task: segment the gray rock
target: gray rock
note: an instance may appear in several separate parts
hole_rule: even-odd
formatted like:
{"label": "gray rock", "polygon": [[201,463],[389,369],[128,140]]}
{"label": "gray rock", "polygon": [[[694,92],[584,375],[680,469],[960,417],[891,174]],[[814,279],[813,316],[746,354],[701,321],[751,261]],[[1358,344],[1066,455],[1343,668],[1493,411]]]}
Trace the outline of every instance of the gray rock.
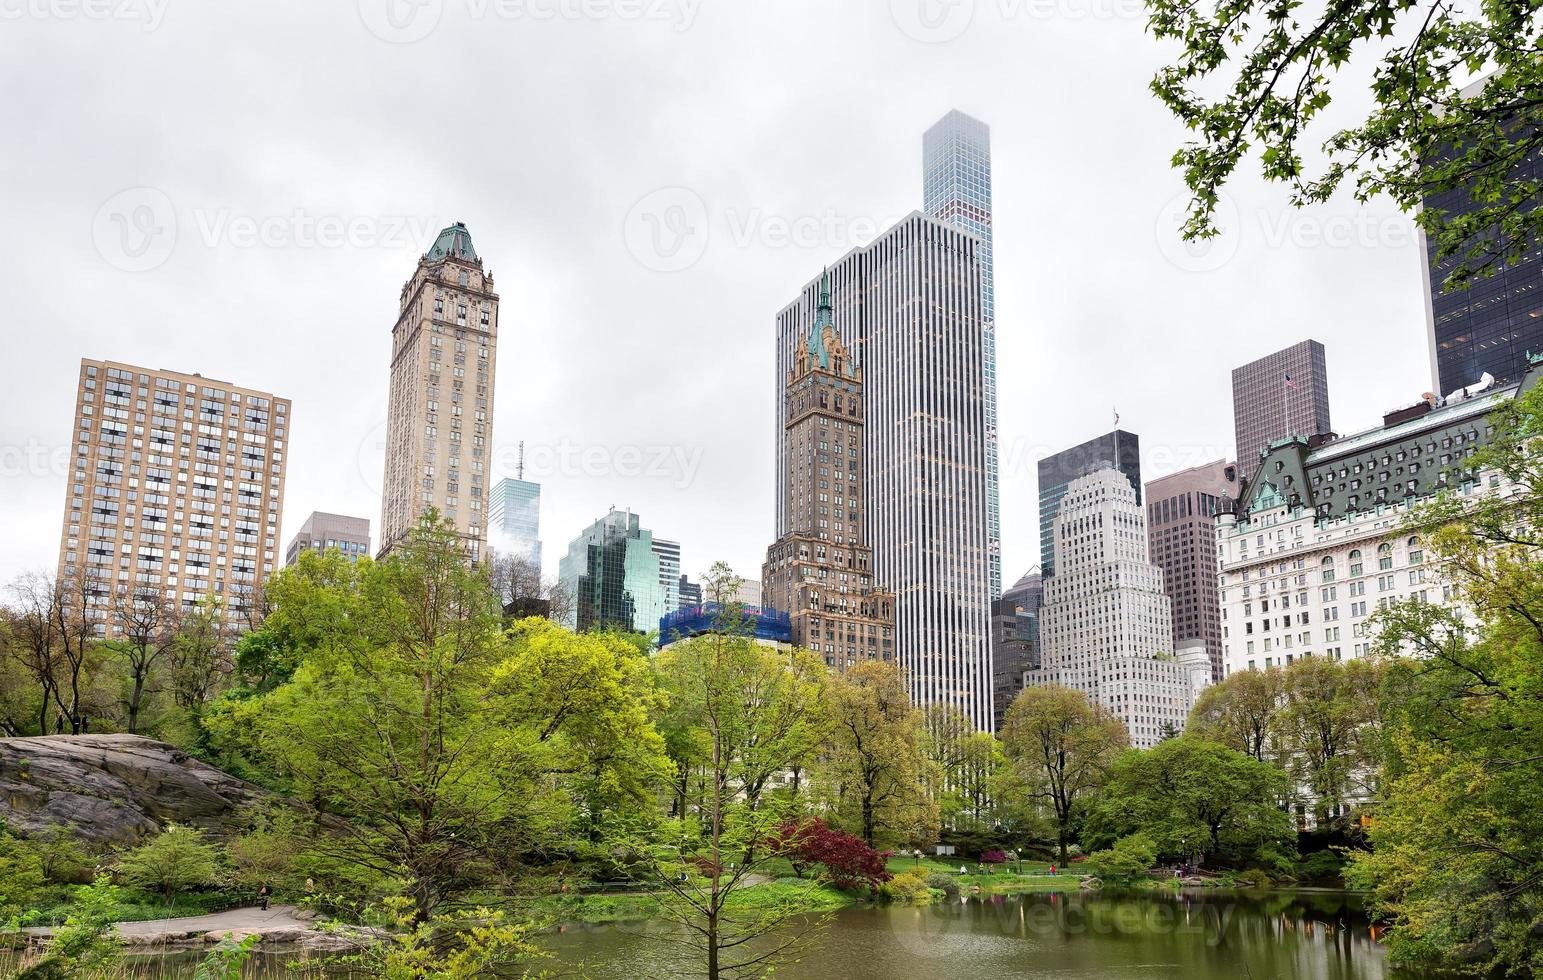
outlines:
{"label": "gray rock", "polygon": [[87,841],[123,845],[137,843],[173,822],[193,826],[221,836],[246,829],[248,810],[252,805],[279,798],[256,786],[192,758],[176,747],[141,736],[105,734],[0,739],[0,820],[19,832],[32,833],[60,825]]}

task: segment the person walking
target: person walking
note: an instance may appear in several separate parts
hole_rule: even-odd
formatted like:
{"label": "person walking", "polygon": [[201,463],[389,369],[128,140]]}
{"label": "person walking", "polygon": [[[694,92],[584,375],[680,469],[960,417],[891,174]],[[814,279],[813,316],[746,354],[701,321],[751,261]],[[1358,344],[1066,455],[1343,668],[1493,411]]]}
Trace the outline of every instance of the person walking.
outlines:
{"label": "person walking", "polygon": [[267,911],[269,907],[270,897],[270,891],[268,886],[264,883],[259,887],[258,895],[260,906],[263,911]]}

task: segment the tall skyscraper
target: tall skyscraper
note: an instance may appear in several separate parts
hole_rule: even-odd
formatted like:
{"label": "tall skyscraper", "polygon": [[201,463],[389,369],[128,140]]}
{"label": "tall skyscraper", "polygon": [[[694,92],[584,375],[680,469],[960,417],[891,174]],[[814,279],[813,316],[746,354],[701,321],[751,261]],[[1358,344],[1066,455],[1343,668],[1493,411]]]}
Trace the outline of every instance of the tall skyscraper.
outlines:
{"label": "tall skyscraper", "polygon": [[494,396],[493,387],[499,302],[492,277],[477,254],[465,225],[459,222],[443,229],[401,291],[399,317],[393,329],[382,523],[382,554],[401,542],[430,506],[454,523],[463,538],[468,560],[481,561],[485,551],[489,452]]}
{"label": "tall skyscraper", "polygon": [[[1071,481],[1054,521],[1056,572],[1045,581],[1040,623],[1042,665],[1035,682],[1054,682],[1082,692],[1126,723],[1133,747],[1148,748],[1160,741],[1166,730],[1181,731],[1193,702],[1192,666],[1173,660],[1170,603],[1163,589],[1163,571],[1149,561],[1147,532],[1142,507],[1125,474],[1109,467]],[[1208,680],[1210,668],[1202,656],[1198,669]]]}
{"label": "tall skyscraper", "polygon": [[540,537],[540,516],[541,486],[537,483],[517,478],[504,478],[494,485],[490,496],[487,526],[489,547],[496,552],[528,559],[538,570],[542,562],[542,547]]}
{"label": "tall skyscraper", "polygon": [[664,602],[667,612],[679,608],[681,568],[681,550],[679,542],[653,538],[652,549],[659,562],[659,570],[660,586],[664,593]]}
{"label": "tall skyscraper", "polygon": [[[895,593],[896,647],[914,702],[957,704],[983,731],[992,725],[989,625],[991,590],[987,523],[985,390],[978,237],[918,212],[900,221],[869,245],[851,251],[829,269],[829,300],[834,331],[848,350],[853,369],[862,371],[865,419],[862,442],[866,542],[873,548],[873,584]],[[800,340],[807,342],[821,308],[821,280],[815,279],[777,317],[776,369],[779,398],[795,365]],[[778,536],[792,532],[791,468],[799,462],[788,454],[788,405],[781,404],[777,425]]]}
{"label": "tall skyscraper", "polygon": [[59,558],[60,579],[88,576],[104,633],[118,632],[106,610],[113,591],[156,587],[186,609],[210,595],[221,601],[228,620],[245,626],[255,592],[274,570],[286,472],[285,455],[291,418],[291,401],[269,393],[193,374],[136,367],[116,361],[82,359],[78,380],[70,480],[67,486]]}
{"label": "tall skyscraper", "polygon": [[[1493,275],[1472,281],[1468,288],[1443,293],[1443,283],[1457,262],[1453,259],[1437,262],[1435,243],[1423,238],[1426,254],[1425,270],[1430,351],[1436,394],[1449,394],[1479,382],[1487,372],[1500,384],[1518,381],[1529,367],[1528,354],[1543,354],[1543,243],[1533,242],[1516,265],[1496,261]],[[1471,184],[1430,195],[1423,200],[1424,210],[1444,213],[1449,221],[1458,220],[1479,209],[1473,198],[1475,187]],[[1520,154],[1507,178],[1512,183],[1543,181],[1543,162],[1536,153]],[[1481,79],[1464,94],[1478,94],[1486,80]]]}
{"label": "tall skyscraper", "polygon": [[816,317],[806,338],[800,338],[784,387],[786,465],[779,467],[788,481],[781,496],[787,503],[787,530],[769,548],[761,576],[767,606],[790,615],[793,642],[819,654],[838,672],[863,660],[894,661],[894,596],[874,586],[872,549],[865,543],[865,461],[863,378],[834,326],[828,278],[822,282]]}
{"label": "tall skyscraper", "polygon": [[970,232],[980,240],[977,252],[980,274],[986,456],[987,535],[990,566],[990,587],[993,598],[1002,592],[998,451],[997,380],[994,323],[994,291],[990,130],[988,124],[954,109],[927,130],[923,138],[924,210],[934,217]]}
{"label": "tall skyscraper", "polygon": [[1163,569],[1165,591],[1171,602],[1174,650],[1191,641],[1202,641],[1211,667],[1211,681],[1220,683],[1224,668],[1218,573],[1216,516],[1236,502],[1241,488],[1237,464],[1218,460],[1151,481],[1145,487],[1151,561]]}
{"label": "tall skyscraper", "polygon": [[1054,575],[1055,568],[1054,526],[1061,500],[1074,480],[1093,472],[1112,467],[1125,475],[1140,503],[1142,487],[1139,436],[1124,430],[1118,429],[1038,461],[1038,514],[1041,544],[1040,569],[1045,578]]}
{"label": "tall skyscraper", "polygon": [[657,629],[667,609],[651,530],[641,527],[638,514],[613,509],[574,539],[559,564],[559,584],[572,601],[564,626],[581,631],[615,626],[644,634]]}
{"label": "tall skyscraper", "polygon": [[1296,344],[1234,369],[1232,375],[1235,434],[1239,465],[1244,476],[1251,476],[1256,472],[1263,452],[1272,441],[1292,436],[1311,436],[1331,431],[1324,345],[1314,340],[1304,340]]}
{"label": "tall skyscraper", "polygon": [[678,608],[684,609],[701,605],[703,600],[701,583],[693,582],[684,574],[678,578]]}
{"label": "tall skyscraper", "polygon": [[356,561],[359,556],[370,554],[370,523],[368,519],[313,511],[292,538],[286,549],[285,566],[293,565],[303,551],[312,550],[325,552],[336,548],[348,561]]}

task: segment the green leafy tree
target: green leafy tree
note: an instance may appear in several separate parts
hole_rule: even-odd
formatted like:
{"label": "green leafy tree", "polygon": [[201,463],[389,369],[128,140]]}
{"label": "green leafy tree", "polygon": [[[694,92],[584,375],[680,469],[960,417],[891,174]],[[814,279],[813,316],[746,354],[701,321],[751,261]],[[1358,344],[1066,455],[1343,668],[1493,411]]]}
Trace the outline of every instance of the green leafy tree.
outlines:
{"label": "green leafy tree", "polygon": [[1115,761],[1109,782],[1099,793],[1087,821],[1085,841],[1096,848],[1140,832],[1155,846],[1158,858],[1188,861],[1199,855],[1231,864],[1275,864],[1295,853],[1295,831],[1290,816],[1279,807],[1289,781],[1283,770],[1227,747],[1186,734],[1146,750],[1128,750]]}
{"label": "green leafy tree", "polygon": [[1474,456],[1475,469],[1502,472],[1513,489],[1506,497],[1445,495],[1415,514],[1412,528],[1423,533],[1428,558],[1476,615],[1476,626],[1451,606],[1404,601],[1377,615],[1377,648],[1385,654],[1413,650],[1419,659],[1398,663],[1386,680],[1388,772],[1383,801],[1372,810],[1370,853],[1357,853],[1346,877],[1373,891],[1375,910],[1394,924],[1388,947],[1396,962],[1527,976],[1543,967],[1543,726],[1543,520],[1543,458],[1535,442],[1543,432],[1543,386],[1535,386],[1494,416],[1495,439]]}
{"label": "green leafy tree", "polygon": [[[1150,88],[1196,136],[1173,156],[1194,197],[1184,236],[1211,237],[1220,190],[1249,151],[1257,148],[1264,177],[1289,185],[1296,206],[1325,202],[1347,181],[1361,202],[1385,193],[1423,227],[1442,259],[1455,259],[1445,284],[1450,290],[1523,258],[1543,235],[1543,210],[1536,209],[1538,182],[1517,172],[1542,147],[1543,63],[1537,56],[1543,33],[1537,2],[1456,5],[1435,0],[1356,0],[1305,8],[1288,0],[1224,0],[1209,4],[1148,0],[1149,29],[1156,38],[1180,44],[1178,57],[1158,72]],[[1373,64],[1370,109],[1341,129],[1321,129],[1335,95],[1366,96],[1351,66]],[[1434,194],[1467,188],[1474,211],[1459,217],[1422,203]],[[1493,69],[1483,85],[1468,85],[1485,68]]]}
{"label": "green leafy tree", "polygon": [[43,956],[38,960],[16,971],[9,980],[100,980],[121,975],[118,962],[119,945],[112,932],[115,914],[121,903],[121,890],[111,884],[106,875],[99,875],[93,884],[80,889],[70,907],[64,924],[55,930]]}
{"label": "green leafy tree", "polygon": [[1220,683],[1205,688],[1191,712],[1186,727],[1186,732],[1227,746],[1261,761],[1268,761],[1276,755],[1272,744],[1278,735],[1277,721],[1283,697],[1281,669],[1272,667],[1261,670],[1235,671]]}
{"label": "green leafy tree", "polygon": [[130,851],[121,858],[118,865],[119,876],[125,882],[135,887],[160,893],[168,904],[177,893],[213,884],[219,871],[220,853],[217,846],[207,841],[203,833],[197,829],[176,824],[168,824],[160,834]]}
{"label": "green leafy tree", "polygon": [[1284,669],[1282,680],[1283,703],[1277,722],[1287,768],[1310,795],[1319,826],[1348,821],[1353,801],[1364,798],[1375,784],[1381,763],[1381,741],[1377,692],[1383,668],[1371,660],[1334,661],[1321,657],[1301,657]]}
{"label": "green leafy tree", "polygon": [[1066,864],[1079,803],[1106,782],[1116,756],[1130,745],[1124,724],[1079,692],[1057,685],[1027,687],[1010,706],[1003,724],[1002,743],[1015,785],[1011,794],[1045,808],[1052,823],[1062,865]]}
{"label": "green leafy tree", "polygon": [[505,977],[529,975],[522,965],[550,956],[530,939],[531,926],[509,921],[503,912],[485,908],[470,909],[425,918],[408,897],[395,897],[385,900],[381,909],[389,918],[393,928],[381,931],[376,941],[358,952],[332,958],[332,963],[349,974],[384,977],[390,980],[469,980],[486,977]]}
{"label": "green leafy tree", "polygon": [[30,843],[0,828],[0,921],[8,920],[32,905],[44,888],[46,877],[43,858]]}
{"label": "green leafy tree", "polygon": [[938,776],[923,751],[923,724],[921,713],[912,706],[898,665],[879,661],[864,661],[850,666],[832,680],[830,699],[833,729],[822,764],[825,784],[838,823],[859,835],[870,846],[916,843],[934,834],[938,823],[937,804],[928,791]]}
{"label": "green leafy tree", "polygon": [[767,791],[772,775],[806,759],[818,746],[820,729],[806,713],[818,701],[819,685],[803,660],[767,649],[746,634],[735,609],[725,610],[715,632],[677,642],[659,655],[659,672],[684,740],[697,748],[689,763],[700,771],[703,791],[674,824],[644,830],[635,846],[649,861],[665,889],[660,914],[681,927],[681,940],[709,978],[763,976],[795,955],[820,923],[812,917],[814,884],[776,892],[764,900],[746,901],[743,892],[798,842],[786,839],[798,813],[795,797]]}
{"label": "green leafy tree", "polygon": [[169,660],[177,640],[177,610],[160,586],[131,586],[123,583],[112,595],[113,615],[118,632],[117,637],[104,643],[107,651],[123,665],[127,690],[124,697],[125,725],[129,734],[139,734],[140,718],[150,687],[152,678],[159,666]]}

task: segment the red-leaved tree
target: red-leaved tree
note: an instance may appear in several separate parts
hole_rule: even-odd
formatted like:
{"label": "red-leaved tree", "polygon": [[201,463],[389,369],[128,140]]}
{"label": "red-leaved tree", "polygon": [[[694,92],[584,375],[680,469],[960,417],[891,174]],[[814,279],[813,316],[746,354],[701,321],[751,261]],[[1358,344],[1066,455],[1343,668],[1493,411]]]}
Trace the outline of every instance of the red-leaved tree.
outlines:
{"label": "red-leaved tree", "polygon": [[812,866],[822,866],[826,880],[838,888],[875,887],[891,878],[885,867],[887,853],[878,851],[858,837],[830,827],[820,818],[785,823],[780,826],[771,844],[774,853],[787,858],[799,878]]}

